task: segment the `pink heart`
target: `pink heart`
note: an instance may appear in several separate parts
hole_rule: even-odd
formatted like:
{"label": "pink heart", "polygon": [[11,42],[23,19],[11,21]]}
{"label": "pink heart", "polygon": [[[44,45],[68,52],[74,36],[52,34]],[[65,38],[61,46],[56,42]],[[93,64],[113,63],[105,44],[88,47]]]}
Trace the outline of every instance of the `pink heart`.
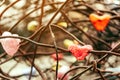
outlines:
{"label": "pink heart", "polygon": [[[5,39],[0,39],[1,45],[2,43],[3,48],[8,55],[13,56],[18,50],[20,45],[18,44],[22,41],[20,39],[12,38],[3,38]],[[19,36],[16,34],[11,34],[11,33],[6,31],[6,32],[3,33],[2,36]]]}
{"label": "pink heart", "polygon": [[79,45],[74,44],[74,45],[69,46],[68,50],[74,55],[72,56],[75,56],[77,60],[84,60],[84,59],[88,54],[89,51],[93,50],[92,46],[90,45],[81,46]]}

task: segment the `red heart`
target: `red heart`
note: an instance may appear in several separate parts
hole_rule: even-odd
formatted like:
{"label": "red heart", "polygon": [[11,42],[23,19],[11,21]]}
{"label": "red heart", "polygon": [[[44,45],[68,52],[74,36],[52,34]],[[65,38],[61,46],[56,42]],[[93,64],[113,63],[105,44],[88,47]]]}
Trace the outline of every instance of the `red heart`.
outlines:
{"label": "red heart", "polygon": [[[57,58],[56,53],[54,53],[50,56],[55,60],[57,60]],[[60,53],[58,55],[58,60],[59,60],[63,59],[63,55],[64,54]]]}
{"label": "red heart", "polygon": [[84,58],[88,55],[88,51],[91,51],[93,49],[91,45],[88,45],[82,46],[74,44],[75,45],[70,45],[68,48],[68,49],[73,55],[74,56],[75,56],[77,60],[84,60]]}
{"label": "red heart", "polygon": [[110,20],[110,15],[106,14],[100,15],[98,15],[94,13],[93,13],[91,14],[90,14],[89,18],[96,30],[100,31],[104,31],[106,27]]}

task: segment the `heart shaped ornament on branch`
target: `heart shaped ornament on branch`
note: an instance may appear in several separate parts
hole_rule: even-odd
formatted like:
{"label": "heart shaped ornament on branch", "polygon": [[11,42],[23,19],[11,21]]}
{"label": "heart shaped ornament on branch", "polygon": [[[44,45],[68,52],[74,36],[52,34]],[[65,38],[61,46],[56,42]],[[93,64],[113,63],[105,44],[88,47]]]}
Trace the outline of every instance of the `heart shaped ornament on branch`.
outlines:
{"label": "heart shaped ornament on branch", "polygon": [[[8,55],[13,56],[18,50],[19,49],[21,40],[20,39],[12,38],[2,38],[4,39],[0,39],[0,41],[2,45],[3,48]],[[16,34],[12,34],[9,32],[5,31],[2,35],[3,37],[6,36],[17,36],[15,37],[19,36]]]}
{"label": "heart shaped ornament on branch", "polygon": [[90,45],[86,45],[82,46],[75,44],[71,45],[68,47],[68,49],[72,54],[72,55],[76,57],[77,60],[84,60],[86,56],[87,56],[89,51],[93,50],[93,47]]}
{"label": "heart shaped ornament on branch", "polygon": [[100,15],[93,13],[91,14],[90,14],[89,18],[94,27],[97,31],[104,31],[106,27],[110,20],[111,16],[108,14],[104,14]]}

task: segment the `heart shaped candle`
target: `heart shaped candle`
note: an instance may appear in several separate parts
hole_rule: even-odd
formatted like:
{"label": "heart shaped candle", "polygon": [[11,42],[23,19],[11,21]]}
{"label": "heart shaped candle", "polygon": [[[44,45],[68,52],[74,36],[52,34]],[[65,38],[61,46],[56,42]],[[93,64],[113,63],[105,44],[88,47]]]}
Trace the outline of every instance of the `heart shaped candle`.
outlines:
{"label": "heart shaped candle", "polygon": [[106,27],[110,20],[110,17],[112,17],[108,14],[98,15],[94,13],[93,13],[91,14],[90,14],[89,18],[91,22],[95,28],[96,30],[100,31],[104,31]]}
{"label": "heart shaped candle", "polygon": [[[5,39],[0,39],[0,41],[2,45],[3,48],[8,55],[13,56],[17,51],[20,45],[18,44],[22,41],[20,39],[10,38],[3,38]],[[2,35],[3,36],[19,36],[16,34],[12,34],[9,32],[5,31]]]}

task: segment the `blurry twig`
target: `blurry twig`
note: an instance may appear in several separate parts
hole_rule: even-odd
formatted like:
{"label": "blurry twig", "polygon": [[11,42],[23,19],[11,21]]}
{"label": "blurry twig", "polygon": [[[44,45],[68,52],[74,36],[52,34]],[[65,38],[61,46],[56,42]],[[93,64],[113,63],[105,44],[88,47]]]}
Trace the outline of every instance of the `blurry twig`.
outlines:
{"label": "blurry twig", "polygon": [[56,79],[54,80],[57,80],[58,72],[58,67],[59,63],[58,56],[58,50],[56,42],[55,36],[52,30],[51,26],[49,26],[50,33],[53,40],[53,41],[55,48],[57,60],[56,67]]}
{"label": "blurry twig", "polygon": [[[35,48],[33,57],[31,65],[31,71],[29,76],[29,80],[31,80],[31,77],[33,70],[34,65],[33,64],[35,63],[35,59],[38,46],[37,44],[35,47]],[[41,10],[41,14],[39,20],[39,28],[42,24],[42,19],[44,14],[44,10],[45,0],[42,0]],[[39,43],[40,38],[38,38],[37,42],[38,41]],[[40,37],[42,36],[38,36]],[[43,79],[44,79],[44,78],[43,77]]]}
{"label": "blurry twig", "polygon": [[2,0],[1,4],[0,2],[0,7],[4,4],[5,0]]}
{"label": "blurry twig", "polygon": [[50,25],[58,28],[66,33],[72,37],[82,45],[84,45],[86,44],[81,41],[79,39],[69,32],[65,30],[64,29],[64,28],[59,27],[61,26],[53,25],[54,24]]}
{"label": "blurry twig", "polygon": [[0,21],[2,16],[9,8],[10,8],[19,1],[21,0],[17,0],[7,6],[2,12],[0,15]]}

